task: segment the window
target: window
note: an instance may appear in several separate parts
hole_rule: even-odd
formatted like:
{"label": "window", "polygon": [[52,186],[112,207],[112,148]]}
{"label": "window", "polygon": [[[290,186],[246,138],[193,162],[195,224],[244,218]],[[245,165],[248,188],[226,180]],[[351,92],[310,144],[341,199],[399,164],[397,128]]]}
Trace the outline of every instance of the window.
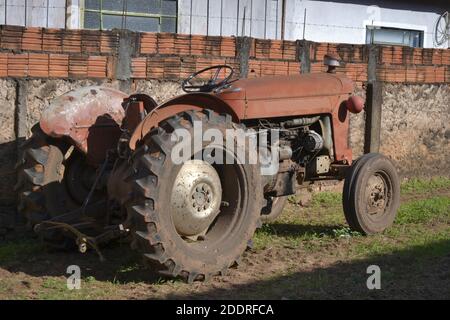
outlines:
{"label": "window", "polygon": [[128,29],[136,31],[165,32],[176,33],[177,19],[177,0],[84,0],[83,15],[83,27],[87,29],[100,29],[104,30],[116,28],[121,29]]}
{"label": "window", "polygon": [[422,31],[380,27],[367,27],[366,36],[366,44],[375,44],[398,45],[414,47],[423,47],[423,40],[424,32]]}

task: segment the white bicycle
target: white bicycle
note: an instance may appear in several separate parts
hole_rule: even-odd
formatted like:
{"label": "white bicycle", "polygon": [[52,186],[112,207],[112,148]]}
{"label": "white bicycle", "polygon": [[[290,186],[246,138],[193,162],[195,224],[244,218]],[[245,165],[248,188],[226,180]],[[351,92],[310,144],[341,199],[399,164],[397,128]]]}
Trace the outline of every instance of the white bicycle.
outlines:
{"label": "white bicycle", "polygon": [[450,30],[450,23],[449,12],[447,11],[441,15],[437,21],[436,25],[435,34],[435,41],[438,46],[442,46],[445,42],[449,40]]}

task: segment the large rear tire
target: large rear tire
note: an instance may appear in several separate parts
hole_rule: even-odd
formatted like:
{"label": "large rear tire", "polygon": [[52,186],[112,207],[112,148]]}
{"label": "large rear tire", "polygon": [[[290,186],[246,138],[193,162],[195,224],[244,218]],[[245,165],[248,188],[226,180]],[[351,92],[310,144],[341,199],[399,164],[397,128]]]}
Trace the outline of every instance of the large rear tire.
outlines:
{"label": "large rear tire", "polygon": [[[176,143],[171,140],[171,132],[177,129],[185,129],[192,134],[195,121],[201,121],[204,130],[211,128],[218,129],[223,132],[236,126],[228,115],[220,115],[208,110],[186,112],[165,121],[148,135],[133,156],[134,176],[130,177],[134,186],[134,198],[127,207],[130,226],[134,239],[132,246],[141,251],[151,264],[156,265],[163,275],[182,278],[190,283],[196,280],[204,280],[219,273],[224,274],[229,267],[239,262],[242,254],[251,243],[251,239],[256,229],[261,223],[262,194],[261,177],[258,165],[240,164],[209,165],[200,160],[195,170],[196,162],[187,161],[183,164],[175,164],[171,159],[171,153]],[[208,220],[211,207],[219,201],[219,208],[211,223],[196,215],[197,212]],[[230,150],[223,150],[234,155]]]}
{"label": "large rear tire", "polygon": [[391,226],[396,216],[400,201],[400,184],[396,169],[390,160],[381,154],[370,153],[363,156],[353,164],[348,173],[344,184],[343,197],[343,206],[345,217],[350,227],[354,230],[362,233],[368,235],[381,232]]}
{"label": "large rear tire", "polygon": [[[32,129],[32,135],[22,146],[22,155],[17,165],[18,181],[15,189],[18,193],[18,211],[24,219],[29,229],[44,221],[76,209],[80,207],[83,200],[82,196],[87,194],[89,183],[82,184],[83,177],[95,177],[95,169],[91,168],[86,174],[79,173],[87,167],[83,156],[74,149],[69,150],[70,145],[59,139],[54,139],[44,134],[37,123]],[[62,233],[55,230],[46,232],[44,242],[54,249],[65,249],[73,246],[73,242],[70,238],[64,237]]]}
{"label": "large rear tire", "polygon": [[35,225],[47,219],[67,212],[75,208],[77,204],[69,197],[64,183],[62,182],[64,170],[64,155],[68,148],[63,142],[50,138],[43,133],[37,124],[32,128],[33,133],[31,138],[24,143],[22,156],[17,166],[18,176],[18,182],[15,188],[18,193],[19,199],[18,211],[26,219],[28,226],[32,228]]}

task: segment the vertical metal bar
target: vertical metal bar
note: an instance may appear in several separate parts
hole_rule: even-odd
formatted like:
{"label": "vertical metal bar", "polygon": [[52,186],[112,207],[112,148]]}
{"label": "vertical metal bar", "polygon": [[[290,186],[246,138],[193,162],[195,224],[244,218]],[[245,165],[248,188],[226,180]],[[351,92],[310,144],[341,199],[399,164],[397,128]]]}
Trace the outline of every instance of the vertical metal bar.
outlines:
{"label": "vertical metal bar", "polygon": [[249,36],[252,37],[252,27],[253,11],[253,0],[250,0],[250,20],[249,18],[250,24],[250,31]]}
{"label": "vertical metal bar", "polygon": [[100,30],[103,30],[103,0],[100,0]]}
{"label": "vertical metal bar", "polygon": [[303,29],[303,40],[305,40],[306,24],[307,10],[305,7],[304,14]]}
{"label": "vertical metal bar", "polygon": [[224,35],[223,34],[223,0],[221,0],[221,4],[220,19],[220,36]]}
{"label": "vertical metal bar", "polygon": [[275,23],[276,21],[275,29],[276,33],[275,31],[275,39],[277,39],[278,35],[278,22],[279,6],[279,1],[281,0],[277,0],[276,9],[276,18]]}
{"label": "vertical metal bar", "polygon": [[236,36],[239,36],[239,20],[240,4],[240,0],[238,0],[237,3],[237,17],[236,21],[237,19],[236,32]]}
{"label": "vertical metal bar", "polygon": [[65,14],[64,14],[65,16],[64,23],[65,21],[64,25],[64,29],[67,29],[68,22],[67,21],[68,15],[67,17],[68,12],[67,12],[69,9],[69,0],[65,0]]}
{"label": "vertical metal bar", "polygon": [[46,10],[47,8],[46,12],[47,10],[46,15],[46,26],[48,29],[49,25],[49,0],[47,0],[47,6]]}
{"label": "vertical metal bar", "polygon": [[191,0],[190,3],[190,21],[189,34],[192,35],[192,21],[193,5],[193,0]]}
{"label": "vertical metal bar", "polygon": [[246,12],[246,8],[248,7],[244,6],[243,17],[242,29],[241,36],[245,36],[245,26]]}
{"label": "vertical metal bar", "polygon": [[210,14],[210,0],[207,0],[207,27],[206,33],[207,37],[209,34],[209,30],[210,16],[209,18]]}
{"label": "vertical metal bar", "polygon": [[264,25],[264,39],[268,38],[267,37],[267,1],[269,0],[265,0],[265,10]]}
{"label": "vertical metal bar", "polygon": [[26,28],[27,25],[27,12],[28,0],[25,0],[25,7],[24,11],[25,17],[24,24]]}
{"label": "vertical metal bar", "polygon": [[127,20],[128,4],[128,0],[124,0],[125,2],[124,6],[125,8],[123,13],[125,18],[124,17],[125,23],[125,29],[127,29]]}
{"label": "vertical metal bar", "polygon": [[281,40],[284,40],[285,36],[285,25],[286,5],[286,0],[281,0],[282,2],[282,6],[281,29]]}
{"label": "vertical metal bar", "polygon": [[125,20],[124,22],[125,16],[125,8],[126,0],[121,0],[123,1],[122,6],[122,10],[121,25],[121,30],[123,30],[125,25]]}
{"label": "vertical metal bar", "polygon": [[178,27],[179,11],[178,0],[177,2],[176,8],[175,21],[176,21],[175,28],[175,33],[178,33]]}

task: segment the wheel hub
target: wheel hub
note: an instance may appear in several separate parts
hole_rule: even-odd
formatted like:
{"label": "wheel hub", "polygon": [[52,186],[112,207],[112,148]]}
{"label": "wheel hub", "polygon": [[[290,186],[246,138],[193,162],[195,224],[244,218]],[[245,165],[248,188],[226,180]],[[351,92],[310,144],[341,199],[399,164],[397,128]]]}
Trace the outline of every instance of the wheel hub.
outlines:
{"label": "wheel hub", "polygon": [[378,214],[384,212],[386,205],[385,183],[383,179],[379,176],[373,176],[369,179],[366,191],[368,196],[368,207],[369,214]]}
{"label": "wheel hub", "polygon": [[201,183],[196,186],[195,185],[195,190],[192,195],[192,206],[199,212],[207,210],[210,206],[212,199],[212,189],[208,184],[204,183]]}
{"label": "wheel hub", "polygon": [[209,163],[199,160],[190,160],[183,165],[176,178],[172,192],[171,200],[172,218],[176,229],[180,235],[190,237],[204,234],[219,213],[222,195],[222,191],[220,179],[215,169]]}

